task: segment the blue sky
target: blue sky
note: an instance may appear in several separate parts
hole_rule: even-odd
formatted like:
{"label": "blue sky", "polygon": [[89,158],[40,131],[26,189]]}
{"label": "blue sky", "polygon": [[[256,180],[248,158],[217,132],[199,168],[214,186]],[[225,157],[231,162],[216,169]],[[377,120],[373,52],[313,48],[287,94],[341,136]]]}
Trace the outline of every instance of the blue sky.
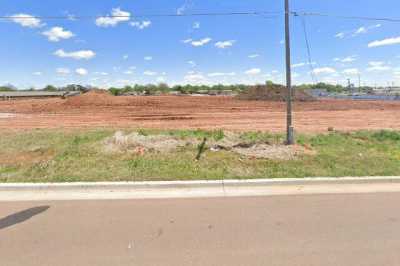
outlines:
{"label": "blue sky", "polygon": [[[165,82],[172,84],[258,83],[267,80],[284,83],[284,46],[283,1],[240,0],[234,1],[202,0],[153,0],[141,1],[121,0],[95,1],[61,0],[57,1],[43,0],[2,0],[1,16],[14,16],[14,19],[0,19],[0,31],[3,37],[0,43],[0,56],[3,62],[0,67],[0,84],[11,83],[22,88],[33,86],[40,87],[48,84],[63,85],[72,83],[89,84],[105,87],[139,83],[152,83]],[[375,85],[400,84],[400,23],[381,21],[355,20],[327,17],[305,16],[305,21],[311,48],[312,68],[308,63],[307,52],[301,18],[292,17],[292,57],[294,83],[300,83],[318,81],[346,84],[349,77],[356,85],[360,76],[362,84]],[[397,18],[400,5],[399,0],[334,0],[292,0],[292,11],[316,12],[339,15],[354,16],[388,17]],[[265,11],[278,13],[261,16],[159,17],[135,16],[150,14],[186,14],[204,12],[226,12],[230,11]],[[71,19],[18,19],[18,16],[69,16]],[[73,19],[74,16],[100,16],[99,18]],[[123,15],[129,17],[109,18],[110,14]]]}

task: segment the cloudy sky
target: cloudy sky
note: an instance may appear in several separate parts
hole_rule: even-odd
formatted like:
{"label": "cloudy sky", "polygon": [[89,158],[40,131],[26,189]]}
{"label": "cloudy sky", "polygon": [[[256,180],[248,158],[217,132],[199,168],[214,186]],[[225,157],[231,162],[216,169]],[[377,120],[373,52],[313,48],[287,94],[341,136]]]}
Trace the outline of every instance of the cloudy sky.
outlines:
{"label": "cloudy sky", "polygon": [[[57,1],[43,0],[39,2],[35,0],[2,0],[0,16],[12,16],[0,20],[0,32],[3,36],[0,45],[0,84],[11,83],[20,87],[41,86],[48,84],[63,85],[71,83],[90,84],[100,86],[122,86],[126,84],[166,82],[170,84],[185,83],[197,84],[234,83],[255,83],[270,80],[283,83],[284,79],[284,46],[283,1],[247,0],[228,1],[222,0],[158,0],[136,1],[121,0],[93,1],[61,0]],[[292,59],[295,83],[325,82],[346,84],[348,79],[357,84],[359,75],[363,84],[374,85],[386,85],[393,82],[400,86],[400,22],[354,19],[331,17],[306,16],[292,18]],[[400,4],[398,0],[338,0],[332,1],[310,0],[292,0],[292,10],[300,12],[316,12],[334,15],[399,18]],[[231,11],[266,11],[272,14],[241,16],[201,16],[157,17],[150,14],[183,14],[214,12],[227,12]],[[311,55],[309,60],[304,35],[304,20],[309,40]],[[30,18],[30,16],[57,16],[65,19]]]}

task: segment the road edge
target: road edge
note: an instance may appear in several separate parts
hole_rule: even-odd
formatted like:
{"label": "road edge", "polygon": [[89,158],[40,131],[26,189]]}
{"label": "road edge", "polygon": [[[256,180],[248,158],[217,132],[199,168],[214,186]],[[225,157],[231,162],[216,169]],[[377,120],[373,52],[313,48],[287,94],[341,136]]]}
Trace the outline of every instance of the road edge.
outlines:
{"label": "road edge", "polygon": [[254,196],[292,195],[321,194],[368,193],[391,192],[400,192],[400,176],[384,177],[373,177],[309,178],[281,179],[228,180],[164,181],[142,182],[94,182],[58,183],[0,183],[0,201],[35,201],[58,200],[90,200],[135,199],[180,198],[225,197]]}
{"label": "road edge", "polygon": [[400,183],[400,176],[391,176],[387,177],[379,176],[374,176],[372,177],[323,177],[301,178],[258,179],[238,179],[216,180],[200,180],[178,181],[162,181],[114,182],[75,182],[53,183],[0,183],[0,192],[5,191],[15,191],[34,190],[38,191],[49,190],[60,190],[64,191],[80,189],[136,189],[189,188],[203,188],[218,187],[222,185],[235,187],[264,186],[297,186],[306,185],[351,184],[368,184],[391,183]]}

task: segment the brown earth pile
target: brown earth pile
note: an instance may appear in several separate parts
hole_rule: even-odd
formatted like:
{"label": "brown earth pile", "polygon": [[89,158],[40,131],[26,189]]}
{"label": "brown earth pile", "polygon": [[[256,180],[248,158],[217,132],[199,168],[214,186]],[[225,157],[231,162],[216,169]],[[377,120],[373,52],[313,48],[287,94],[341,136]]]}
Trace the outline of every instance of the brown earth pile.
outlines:
{"label": "brown earth pile", "polygon": [[[269,86],[261,85],[257,85],[249,88],[249,89],[237,96],[238,99],[243,100],[266,101],[286,101],[287,95],[287,91],[286,87],[278,85]],[[316,100],[315,98],[303,90],[295,90],[294,97],[293,101],[307,102]]]}
{"label": "brown earth pile", "polygon": [[127,103],[124,99],[120,97],[116,97],[112,95],[107,91],[103,90],[92,90],[92,91],[82,94],[78,96],[68,98],[62,105],[74,107],[87,106],[109,106],[122,105],[126,105]]}

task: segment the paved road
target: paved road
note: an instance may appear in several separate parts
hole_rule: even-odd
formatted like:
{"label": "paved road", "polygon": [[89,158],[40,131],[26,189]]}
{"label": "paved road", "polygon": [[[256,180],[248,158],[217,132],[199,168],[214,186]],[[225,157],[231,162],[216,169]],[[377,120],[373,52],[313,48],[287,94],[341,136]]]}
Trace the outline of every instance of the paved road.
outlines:
{"label": "paved road", "polygon": [[0,203],[0,264],[9,266],[16,265],[32,266],[95,265],[219,265],[308,265],[372,265],[383,266],[400,265],[400,193],[379,193],[381,194],[284,196],[277,196],[249,198],[185,199],[98,201],[75,201]]}

